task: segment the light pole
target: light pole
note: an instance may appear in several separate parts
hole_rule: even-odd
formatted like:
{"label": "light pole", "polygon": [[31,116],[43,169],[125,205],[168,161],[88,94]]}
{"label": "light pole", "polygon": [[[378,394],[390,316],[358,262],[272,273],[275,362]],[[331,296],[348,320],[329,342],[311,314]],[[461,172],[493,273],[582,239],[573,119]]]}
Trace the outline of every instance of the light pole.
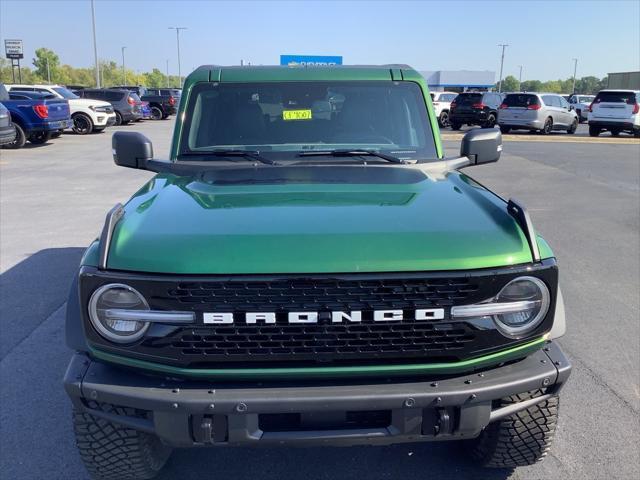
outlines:
{"label": "light pole", "polygon": [[573,82],[572,93],[575,93],[576,75],[577,69],[577,65],[578,59],[573,57],[574,65]]}
{"label": "light pole", "polygon": [[168,88],[170,87],[169,70],[169,59],[166,59],[166,87]]}
{"label": "light pole", "polygon": [[122,62],[123,82],[123,86],[126,86],[127,82],[126,81],[126,77],[125,58],[125,51],[126,47],[124,45],[122,48],[121,46],[122,54]]}
{"label": "light pole", "polygon": [[523,66],[521,65],[519,65],[519,84],[518,91],[521,91],[522,76]]}
{"label": "light pole", "polygon": [[44,59],[46,60],[47,72],[48,83],[51,84],[50,67],[49,62],[49,58],[47,57]]}
{"label": "light pole", "polygon": [[180,43],[179,36],[180,30],[185,30],[188,28],[186,27],[168,27],[168,29],[176,29],[177,49],[178,70],[179,84],[180,89],[182,86],[181,68],[180,53]]}
{"label": "light pole", "polygon": [[502,47],[500,74],[499,79],[498,90],[499,94],[501,92],[502,84],[503,66],[504,62],[505,48],[510,45],[506,44],[500,44],[497,46]]}
{"label": "light pole", "polygon": [[97,88],[101,88],[99,65],[98,60],[97,41],[96,36],[95,15],[94,0],[91,0],[92,25],[93,35],[94,52],[95,68],[96,84]]}

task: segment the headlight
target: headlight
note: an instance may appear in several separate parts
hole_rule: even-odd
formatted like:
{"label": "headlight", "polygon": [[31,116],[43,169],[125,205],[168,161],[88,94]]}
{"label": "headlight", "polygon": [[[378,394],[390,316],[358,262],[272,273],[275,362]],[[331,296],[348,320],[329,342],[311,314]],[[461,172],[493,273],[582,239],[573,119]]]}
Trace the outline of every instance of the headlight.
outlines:
{"label": "headlight", "polygon": [[503,335],[510,337],[519,337],[535,329],[544,318],[548,311],[550,303],[550,293],[544,282],[537,278],[528,276],[523,276],[510,281],[494,298],[486,302],[478,304],[452,307],[451,314],[452,318],[475,318],[490,317]]}
{"label": "headlight", "polygon": [[120,343],[131,343],[141,338],[149,327],[148,322],[131,319],[136,317],[131,315],[131,311],[149,311],[149,305],[143,296],[130,286],[123,284],[108,284],[97,289],[91,296],[88,307],[90,321],[102,336],[113,342]]}
{"label": "headlight", "polygon": [[95,112],[96,111],[96,107],[93,105],[91,105],[87,107],[89,108],[89,109]]}

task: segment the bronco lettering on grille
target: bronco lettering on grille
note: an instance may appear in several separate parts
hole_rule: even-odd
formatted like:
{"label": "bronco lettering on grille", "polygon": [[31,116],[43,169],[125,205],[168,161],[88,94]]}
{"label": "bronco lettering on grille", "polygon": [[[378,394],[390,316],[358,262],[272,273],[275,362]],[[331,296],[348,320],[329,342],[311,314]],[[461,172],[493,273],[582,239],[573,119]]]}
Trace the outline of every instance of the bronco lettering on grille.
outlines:
{"label": "bronco lettering on grille", "polygon": [[[287,317],[288,324],[317,324],[320,317],[320,312],[314,311],[309,312],[288,312]],[[406,320],[404,311],[400,309],[392,309],[390,310],[374,310],[372,316],[374,322],[394,322]],[[276,312],[248,312],[244,314],[244,322],[247,324],[276,324]],[[203,324],[233,324],[235,320],[234,314],[229,312],[208,312],[203,314]],[[417,309],[413,311],[413,320],[421,321],[438,320],[444,319],[444,308],[436,308],[434,309]],[[348,312],[340,311],[331,311],[330,315],[332,323],[350,322],[357,323],[362,321],[362,311],[352,311]]]}

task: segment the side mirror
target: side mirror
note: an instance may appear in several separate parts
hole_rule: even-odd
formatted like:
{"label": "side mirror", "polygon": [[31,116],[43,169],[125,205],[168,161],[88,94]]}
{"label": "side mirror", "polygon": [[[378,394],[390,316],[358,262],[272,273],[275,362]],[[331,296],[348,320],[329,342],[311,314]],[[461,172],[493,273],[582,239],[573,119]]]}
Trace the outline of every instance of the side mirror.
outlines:
{"label": "side mirror", "polygon": [[146,169],[148,164],[153,158],[153,151],[152,142],[145,136],[138,132],[115,132],[112,137],[112,151],[115,164],[119,166],[138,169]]}
{"label": "side mirror", "polygon": [[474,129],[466,133],[462,140],[460,150],[460,156],[467,157],[471,161],[471,165],[476,165],[494,162],[499,160],[502,150],[502,137],[501,132],[495,129]]}
{"label": "side mirror", "polygon": [[570,110],[570,111],[575,109],[576,108],[572,105],[569,105],[568,109]]}

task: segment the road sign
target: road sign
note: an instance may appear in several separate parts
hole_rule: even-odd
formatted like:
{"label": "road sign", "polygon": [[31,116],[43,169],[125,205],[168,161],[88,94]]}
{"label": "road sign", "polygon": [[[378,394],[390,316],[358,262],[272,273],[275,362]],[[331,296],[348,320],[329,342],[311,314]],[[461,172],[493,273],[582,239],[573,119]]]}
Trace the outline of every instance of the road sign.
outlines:
{"label": "road sign", "polygon": [[323,66],[342,65],[342,56],[318,56],[296,55],[280,55],[280,65],[289,66],[297,65],[306,66]]}
{"label": "road sign", "polygon": [[11,59],[23,59],[23,41],[15,39],[5,39],[5,52],[6,58]]}

